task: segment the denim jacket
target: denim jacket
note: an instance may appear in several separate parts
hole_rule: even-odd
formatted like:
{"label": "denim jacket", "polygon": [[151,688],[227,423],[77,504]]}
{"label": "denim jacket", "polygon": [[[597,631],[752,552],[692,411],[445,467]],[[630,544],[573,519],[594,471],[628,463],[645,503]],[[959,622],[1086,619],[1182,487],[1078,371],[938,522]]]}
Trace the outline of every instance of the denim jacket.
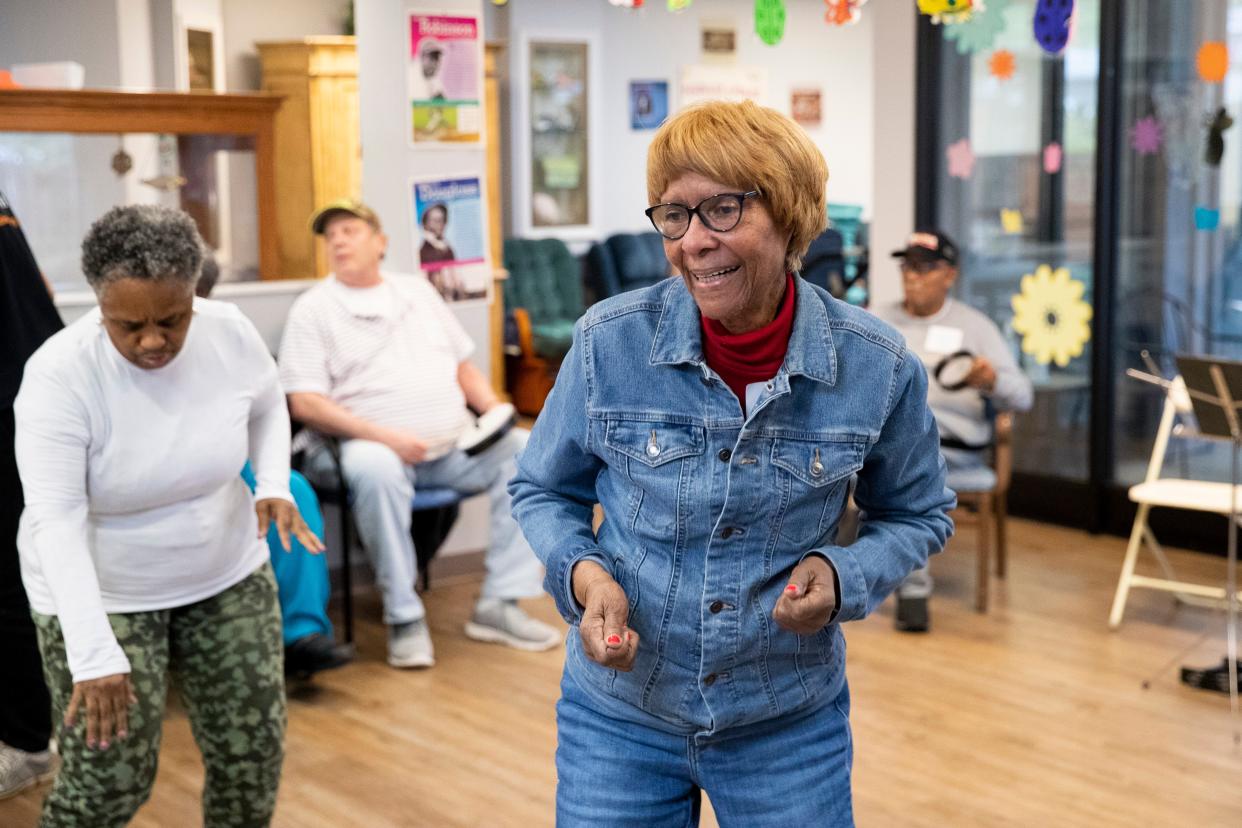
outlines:
{"label": "denim jacket", "polygon": [[[845,647],[839,624],[864,617],[951,535],[954,494],[945,487],[937,427],[926,403],[927,379],[921,362],[890,326],[798,278],[794,322],[784,363],[745,418],[736,396],[703,359],[698,308],[680,278],[594,304],[575,327],[574,340],[512,480],[513,513],[546,569],[545,585],[571,629],[565,670],[607,713],[675,732],[713,731],[756,722],[831,701],[844,686]],[[572,592],[571,570],[586,558],[609,569],[630,600],[629,624],[641,637],[632,672],[613,671],[587,660],[576,634],[582,611]],[[829,625],[805,637],[780,628],[770,615],[793,567],[811,552],[825,556],[837,574],[841,602]],[[865,515],[857,541],[845,548],[832,542],[855,475],[855,501]],[[598,500],[606,516],[596,536],[592,529],[592,508]]]}

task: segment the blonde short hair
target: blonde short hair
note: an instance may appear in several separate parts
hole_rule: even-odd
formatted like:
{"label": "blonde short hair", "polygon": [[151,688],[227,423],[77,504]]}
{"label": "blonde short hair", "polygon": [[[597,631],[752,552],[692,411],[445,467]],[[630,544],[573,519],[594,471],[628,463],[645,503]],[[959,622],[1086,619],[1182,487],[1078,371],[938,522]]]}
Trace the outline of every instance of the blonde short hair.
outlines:
{"label": "blonde short hair", "polygon": [[777,226],[791,234],[786,253],[786,268],[796,272],[811,241],[826,228],[826,186],[828,171],[824,157],[800,126],[775,110],[748,101],[736,102],[712,101],[687,108],[664,123],[657,132],[648,150],[647,183],[649,204],[656,205],[672,181],[686,173],[694,173],[746,190],[759,189]]}

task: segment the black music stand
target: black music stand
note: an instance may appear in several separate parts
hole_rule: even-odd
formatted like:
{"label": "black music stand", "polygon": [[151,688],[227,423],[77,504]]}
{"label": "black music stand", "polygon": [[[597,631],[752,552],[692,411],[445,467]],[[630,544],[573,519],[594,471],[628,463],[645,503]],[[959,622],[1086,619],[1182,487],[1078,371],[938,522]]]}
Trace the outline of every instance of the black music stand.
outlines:
{"label": "black music stand", "polygon": [[1242,740],[1238,725],[1238,678],[1236,621],[1237,617],[1237,531],[1240,509],[1238,493],[1242,431],[1242,362],[1203,356],[1177,355],[1176,362],[1190,397],[1201,436],[1231,441],[1230,512],[1225,600],[1227,613],[1227,662],[1230,704],[1234,725],[1234,742],[1236,747]]}

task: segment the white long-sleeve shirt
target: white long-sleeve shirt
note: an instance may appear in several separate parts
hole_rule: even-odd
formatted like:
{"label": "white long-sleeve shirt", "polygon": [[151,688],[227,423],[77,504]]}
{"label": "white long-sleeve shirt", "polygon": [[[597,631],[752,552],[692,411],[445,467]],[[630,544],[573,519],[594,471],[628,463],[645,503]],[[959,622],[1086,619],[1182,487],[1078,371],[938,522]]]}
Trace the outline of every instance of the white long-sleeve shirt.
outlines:
{"label": "white long-sleeve shirt", "polygon": [[[17,533],[23,580],[33,610],[59,618],[74,682],[130,671],[129,662],[114,636],[106,614],[168,609],[209,598],[245,579],[267,559],[267,546],[257,533],[254,498],[289,499],[289,419],[275,364],[255,327],[231,304],[198,299],[182,350],[168,365],[150,371],[128,362],[112,344],[96,309],[52,337],[29,359],[16,403],[16,453],[26,504]],[[239,474],[249,457],[259,483],[253,499]]]}

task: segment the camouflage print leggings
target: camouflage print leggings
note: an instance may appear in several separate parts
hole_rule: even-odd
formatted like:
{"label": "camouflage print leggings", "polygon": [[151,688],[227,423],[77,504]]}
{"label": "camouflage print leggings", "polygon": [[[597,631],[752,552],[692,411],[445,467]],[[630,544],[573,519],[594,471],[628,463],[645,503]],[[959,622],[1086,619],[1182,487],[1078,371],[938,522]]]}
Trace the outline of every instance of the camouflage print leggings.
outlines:
{"label": "camouflage print leggings", "polygon": [[57,617],[34,614],[47,683],[53,698],[53,719],[63,767],[45,802],[41,826],[124,826],[147,799],[155,778],[169,673],[181,692],[206,770],[203,798],[204,824],[207,828],[268,826],[274,809],[282,763],[286,715],[283,673],[283,650],[277,592],[271,566],[266,563],[246,579],[209,599],[175,609],[109,615],[113,631],[131,663],[131,682],[139,701],[129,711],[129,737],[102,751],[85,747],[84,714],[72,729],[62,723],[74,686]]}

